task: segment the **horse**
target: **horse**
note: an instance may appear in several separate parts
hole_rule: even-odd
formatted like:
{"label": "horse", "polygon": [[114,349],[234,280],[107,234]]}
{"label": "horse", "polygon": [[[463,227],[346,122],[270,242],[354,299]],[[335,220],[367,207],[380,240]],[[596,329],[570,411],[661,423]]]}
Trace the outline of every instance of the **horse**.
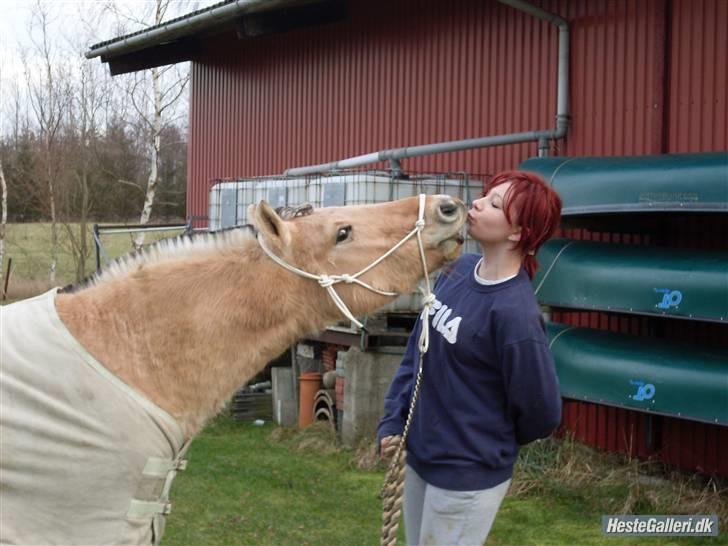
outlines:
{"label": "horse", "polygon": [[184,454],[191,440],[241,386],[300,338],[350,316],[368,314],[390,302],[399,293],[411,292],[424,274],[436,270],[459,255],[466,212],[463,202],[443,194],[370,205],[298,210],[282,217],[265,202],[250,206],[251,226],[156,243],[144,251],[118,260],[86,282],[2,307],[1,314],[2,343],[0,377],[0,544],[158,544],[162,537],[172,479],[185,465]]}

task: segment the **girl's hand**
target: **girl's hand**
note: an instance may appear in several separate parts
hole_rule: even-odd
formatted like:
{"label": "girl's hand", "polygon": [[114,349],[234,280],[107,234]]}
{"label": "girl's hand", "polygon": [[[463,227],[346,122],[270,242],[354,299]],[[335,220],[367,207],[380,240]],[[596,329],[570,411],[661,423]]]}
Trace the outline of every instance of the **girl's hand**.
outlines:
{"label": "girl's hand", "polygon": [[393,456],[398,444],[401,437],[400,436],[390,435],[382,438],[380,444],[380,456],[381,460],[386,461],[390,460]]}

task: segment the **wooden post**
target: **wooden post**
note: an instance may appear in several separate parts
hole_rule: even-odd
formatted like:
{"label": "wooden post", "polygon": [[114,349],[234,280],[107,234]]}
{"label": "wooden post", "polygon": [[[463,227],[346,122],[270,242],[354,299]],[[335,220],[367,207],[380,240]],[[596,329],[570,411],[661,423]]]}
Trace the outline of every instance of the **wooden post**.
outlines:
{"label": "wooden post", "polygon": [[5,278],[2,300],[4,301],[6,300],[9,281],[10,276],[11,272],[12,259],[10,256],[8,259],[8,264],[6,273]]}

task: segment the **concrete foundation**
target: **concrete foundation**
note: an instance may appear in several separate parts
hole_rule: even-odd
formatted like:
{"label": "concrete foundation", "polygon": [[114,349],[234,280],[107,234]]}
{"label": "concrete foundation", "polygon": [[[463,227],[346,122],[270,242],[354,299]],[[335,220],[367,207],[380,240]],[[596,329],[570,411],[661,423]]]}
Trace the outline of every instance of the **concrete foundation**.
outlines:
{"label": "concrete foundation", "polygon": [[[384,399],[392,379],[401,361],[404,348],[400,352],[395,348],[388,348],[386,353],[373,351],[362,352],[356,348],[350,348],[345,354],[344,373],[345,380],[343,421],[341,425],[341,440],[346,447],[354,447],[361,439],[374,439],[377,426],[383,414]],[[344,355],[339,352],[340,358]]]}

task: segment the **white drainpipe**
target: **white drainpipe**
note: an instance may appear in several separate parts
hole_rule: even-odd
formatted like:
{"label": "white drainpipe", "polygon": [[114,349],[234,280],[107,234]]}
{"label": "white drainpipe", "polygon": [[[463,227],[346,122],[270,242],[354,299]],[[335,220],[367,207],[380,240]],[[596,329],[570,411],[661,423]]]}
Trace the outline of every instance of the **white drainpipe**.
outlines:
{"label": "white drainpipe", "polygon": [[399,160],[426,155],[535,141],[539,142],[539,156],[548,155],[548,141],[562,138],[566,135],[569,123],[568,77],[569,73],[569,30],[567,21],[558,15],[553,14],[522,0],[498,0],[502,3],[556,25],[559,29],[557,103],[556,124],[555,128],[484,137],[379,151],[324,164],[293,168],[285,171],[284,175],[297,176],[358,167],[373,163],[389,160],[396,170],[399,166]]}

